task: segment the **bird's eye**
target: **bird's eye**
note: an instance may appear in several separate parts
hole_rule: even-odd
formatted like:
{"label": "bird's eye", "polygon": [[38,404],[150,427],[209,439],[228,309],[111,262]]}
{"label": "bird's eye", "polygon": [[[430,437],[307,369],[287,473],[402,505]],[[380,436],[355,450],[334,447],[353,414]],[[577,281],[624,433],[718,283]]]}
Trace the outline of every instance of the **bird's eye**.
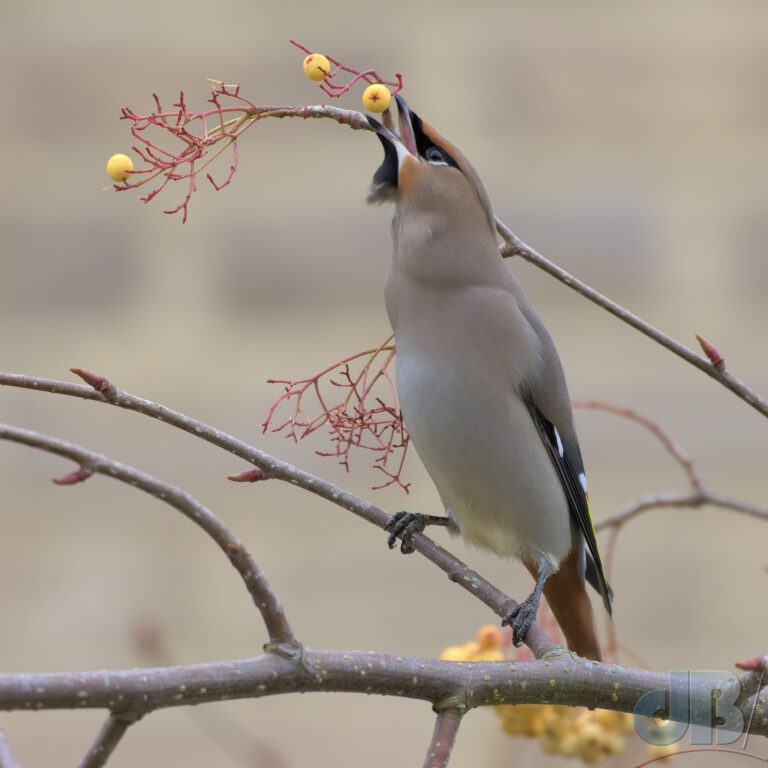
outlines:
{"label": "bird's eye", "polygon": [[442,150],[436,146],[432,146],[427,149],[425,154],[425,158],[429,161],[433,163],[445,163],[445,156]]}

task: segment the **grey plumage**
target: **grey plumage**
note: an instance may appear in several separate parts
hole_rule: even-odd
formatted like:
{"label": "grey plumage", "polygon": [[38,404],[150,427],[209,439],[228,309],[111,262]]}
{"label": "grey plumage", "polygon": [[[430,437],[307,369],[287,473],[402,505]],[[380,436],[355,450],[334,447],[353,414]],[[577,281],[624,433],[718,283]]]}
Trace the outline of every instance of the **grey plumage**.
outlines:
{"label": "grey plumage", "polygon": [[[394,249],[385,289],[386,306],[397,344],[397,390],[407,426],[413,442],[442,499],[451,527],[470,543],[500,555],[521,558],[537,575],[537,591],[570,555],[581,586],[587,569],[610,612],[609,590],[603,576],[585,494],[586,483],[563,369],[551,336],[499,253],[491,206],[478,175],[462,154],[418,118],[400,98],[401,133],[399,137],[371,120],[385,148],[385,160],[374,178],[370,201],[395,200],[396,211],[392,226]],[[529,597],[534,616],[539,595]],[[522,637],[530,621],[517,627]]]}

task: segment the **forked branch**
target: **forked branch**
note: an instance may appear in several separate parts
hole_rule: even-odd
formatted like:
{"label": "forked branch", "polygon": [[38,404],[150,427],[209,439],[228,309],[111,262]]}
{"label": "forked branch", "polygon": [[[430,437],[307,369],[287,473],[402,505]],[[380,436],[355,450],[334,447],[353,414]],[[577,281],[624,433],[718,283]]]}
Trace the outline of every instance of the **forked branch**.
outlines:
{"label": "forked branch", "polygon": [[80,480],[84,479],[80,474],[81,470],[86,470],[86,477],[94,473],[102,474],[140,489],[178,510],[207,533],[225,554],[240,575],[254,603],[261,613],[271,642],[278,643],[294,642],[294,637],[283,608],[259,567],[243,543],[212,513],[189,494],[180,489],[169,485],[145,473],[102,455],[89,451],[74,444],[32,431],[0,423],[0,438],[19,443],[67,458],[77,463],[82,469],[74,473]]}
{"label": "forked branch", "polygon": [[[342,488],[280,460],[204,423],[166,407],[135,396],[118,389],[104,378],[77,368],[81,376],[86,375],[92,386],[14,374],[0,373],[0,384],[77,397],[111,405],[140,413],[182,430],[221,448],[259,468],[263,474],[263,479],[279,479],[310,492],[350,511],[381,529],[385,528],[390,518],[389,513]],[[450,579],[479,599],[499,616],[504,618],[516,603],[493,585],[427,536],[421,533],[413,535],[410,542],[414,550],[419,552],[448,575]],[[538,659],[556,645],[537,624],[533,624],[524,641]],[[6,426],[10,434],[25,431]]]}

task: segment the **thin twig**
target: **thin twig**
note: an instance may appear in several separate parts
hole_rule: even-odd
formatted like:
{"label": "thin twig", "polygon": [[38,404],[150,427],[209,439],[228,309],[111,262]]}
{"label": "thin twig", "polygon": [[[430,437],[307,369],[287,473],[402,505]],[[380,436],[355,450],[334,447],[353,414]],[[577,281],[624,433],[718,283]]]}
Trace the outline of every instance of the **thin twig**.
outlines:
{"label": "thin twig", "polygon": [[768,509],[714,492],[708,490],[704,491],[705,499],[704,503],[742,513],[755,518],[768,521]]}
{"label": "thin twig", "polygon": [[[325,53],[326,58],[335,65],[336,69],[332,71],[320,70],[326,74],[323,81],[318,82],[318,87],[331,97],[338,97],[349,91],[352,85],[361,79],[370,84],[380,83],[395,87],[390,93],[396,93],[402,89],[402,77],[398,72],[395,77],[397,81],[385,80],[374,70],[361,71],[349,67]],[[341,71],[353,75],[352,79],[341,85],[330,82]],[[308,54],[314,54],[309,49],[294,40],[289,40],[291,44]]]}
{"label": "thin twig", "polygon": [[[706,489],[692,459],[684,449],[657,423],[633,410],[601,401],[573,401],[573,407],[602,410],[635,422],[651,432],[684,470],[691,489],[690,493],[678,494],[669,493],[644,496],[625,509],[596,523],[595,530],[610,529],[605,559],[607,577],[610,582],[618,536],[624,524],[641,513],[654,508],[697,508],[707,504],[740,512],[768,521],[768,510]],[[616,658],[619,646],[615,626],[612,621],[606,620],[607,645],[606,650],[608,658]]]}
{"label": "thin twig", "polygon": [[[625,509],[596,523],[596,529],[612,528],[617,531],[622,525],[645,510],[657,507],[698,507],[708,504],[718,507],[729,509],[761,519],[768,520],[768,509],[720,494],[706,489],[691,457],[659,424],[631,409],[618,406],[602,401],[573,401],[573,407],[601,410],[626,418],[639,424],[651,432],[683,468],[692,491],[686,494],[665,493],[644,496]],[[606,562],[609,575],[617,536],[612,535],[608,547]]]}
{"label": "thin twig", "polygon": [[733,510],[768,522],[768,509],[767,509],[703,489],[697,493],[679,494],[671,493],[643,496],[631,505],[615,514],[605,518],[595,523],[596,530],[601,530],[622,525],[646,510],[657,508],[694,508],[709,504],[713,506]]}
{"label": "thin twig", "polygon": [[640,318],[604,296],[553,263],[524,243],[502,222],[497,217],[496,222],[497,231],[505,243],[500,249],[503,257],[520,256],[557,279],[578,293],[633,327],[719,382],[763,415],[768,417],[768,402],[738,379],[725,370],[720,370],[708,360],[700,356]]}
{"label": "thin twig", "polygon": [[107,718],[90,749],[79,765],[79,768],[100,768],[105,765],[130,725],[135,721],[130,719],[114,717],[111,713]]}
{"label": "thin twig", "polygon": [[629,419],[639,424],[654,434],[667,450],[683,468],[687,476],[693,490],[697,491],[702,488],[702,481],[695,468],[693,460],[683,448],[654,421],[632,409],[597,400],[583,401],[572,401],[573,408],[600,410]]}
{"label": "thin twig", "polygon": [[[8,385],[81,398],[119,407],[157,419],[225,450],[262,470],[265,480],[270,478],[284,481],[317,495],[347,510],[382,529],[388,524],[391,514],[342,488],[278,459],[202,422],[159,404],[140,398],[118,389],[105,379],[78,369],[94,386],[88,386],[16,374],[0,373],[0,385]],[[424,534],[415,534],[411,539],[412,547],[444,571],[449,578],[479,599],[500,617],[506,616],[516,602]],[[525,642],[536,657],[540,657],[555,645],[543,630],[534,623],[526,635]]]}
{"label": "thin twig", "polygon": [[424,764],[424,768],[445,768],[448,764],[462,715],[457,708],[438,710],[434,731]]}
{"label": "thin twig", "polygon": [[144,491],[175,508],[204,530],[226,555],[241,577],[265,623],[271,643],[287,643],[295,640],[282,606],[255,561],[242,542],[211,512],[185,491],[167,484],[147,474],[102,455],[84,449],[74,444],[32,431],[0,423],[0,438],[23,444],[71,459],[87,470],[119,480]]}
{"label": "thin twig", "polygon": [[[262,425],[263,431],[280,432],[285,431],[285,436],[298,442],[324,426],[328,426],[333,451],[316,450],[317,455],[335,458],[350,472],[350,453],[353,448],[365,449],[379,454],[372,465],[387,476],[387,481],[372,488],[382,488],[396,483],[408,494],[408,484],[402,480],[401,474],[409,444],[409,436],[403,425],[402,415],[398,408],[394,383],[386,369],[395,357],[395,351],[392,334],[377,347],[359,352],[330,365],[312,376],[298,380],[282,379],[267,379],[268,383],[284,384],[284,391],[270,407],[266,418]],[[288,406],[292,399],[293,407],[289,417],[275,426],[274,419],[277,410],[284,404]],[[390,404],[378,397],[371,403],[373,389],[380,379],[385,386]],[[319,407],[318,415],[309,417],[306,407],[306,399],[311,394]],[[394,472],[388,468],[389,461],[398,450],[402,453]],[[329,397],[324,394],[323,386],[330,388],[333,404],[329,405]],[[360,370],[353,374],[349,363],[360,363]],[[342,393],[341,399],[336,399],[339,389]],[[385,352],[384,360],[376,360]]]}
{"label": "thin twig", "polygon": [[[768,510],[706,489],[692,459],[680,445],[655,422],[631,409],[600,401],[573,401],[573,407],[601,410],[626,418],[639,424],[652,433],[662,444],[667,451],[683,467],[691,489],[689,493],[672,493],[648,495],[641,498],[625,509],[596,523],[595,530],[609,529],[605,560],[607,578],[611,580],[615,552],[619,534],[624,524],[643,512],[657,508],[697,508],[707,504],[740,512],[768,521]],[[615,624],[607,619],[605,623],[607,639],[605,655],[609,658],[617,658],[619,647]]]}
{"label": "thin twig", "polygon": [[0,728],[0,768],[19,768],[18,764],[15,760],[11,752],[10,747],[6,739],[2,728]]}

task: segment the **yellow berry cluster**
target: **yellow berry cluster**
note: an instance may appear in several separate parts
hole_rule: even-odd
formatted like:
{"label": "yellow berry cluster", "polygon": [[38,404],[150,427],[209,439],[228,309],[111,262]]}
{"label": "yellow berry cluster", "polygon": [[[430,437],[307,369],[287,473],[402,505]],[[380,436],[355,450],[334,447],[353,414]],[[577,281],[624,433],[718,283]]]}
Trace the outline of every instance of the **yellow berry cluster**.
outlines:
{"label": "yellow berry cluster", "polygon": [[610,756],[621,753],[626,745],[626,736],[633,731],[633,720],[631,715],[607,710],[588,710],[583,708],[554,705],[503,705],[495,708],[505,731],[511,735],[522,735],[537,738],[542,751],[547,754],[557,754],[567,757],[577,757],[589,765],[595,765]]}
{"label": "yellow berry cluster", "polygon": [[[594,765],[608,757],[623,752],[626,742],[626,736],[634,730],[632,715],[608,710],[588,710],[584,708],[545,704],[497,705],[494,710],[501,721],[503,729],[512,736],[536,737],[544,753],[580,758],[587,765]],[[504,660],[506,656],[502,649],[504,634],[497,626],[487,625],[479,630],[475,640],[446,648],[441,655],[443,660],[464,661],[493,661]]]}

